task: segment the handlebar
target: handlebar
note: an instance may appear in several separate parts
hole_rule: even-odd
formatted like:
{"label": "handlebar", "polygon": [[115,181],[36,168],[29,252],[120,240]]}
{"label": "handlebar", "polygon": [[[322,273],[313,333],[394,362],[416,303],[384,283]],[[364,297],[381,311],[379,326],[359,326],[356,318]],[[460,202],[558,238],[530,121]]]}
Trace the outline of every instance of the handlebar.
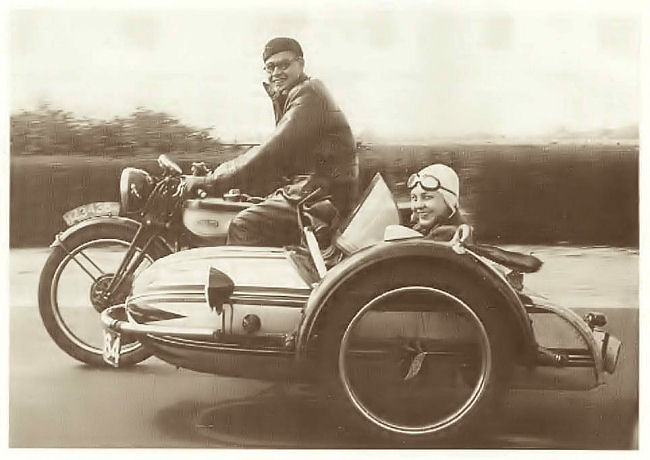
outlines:
{"label": "handlebar", "polygon": [[[173,176],[177,176],[181,178],[181,184],[184,185],[184,181],[181,167],[167,156],[168,155],[162,154],[158,156],[158,162],[161,168],[167,173],[169,173]],[[192,164],[192,176],[205,176],[209,171],[204,162]],[[259,203],[263,201],[264,198],[256,197],[241,193],[237,190],[237,195],[240,199],[236,201],[244,201],[254,203]],[[207,197],[208,193],[203,189],[198,188],[195,191],[196,196],[202,199]],[[180,186],[178,193],[182,193]]]}

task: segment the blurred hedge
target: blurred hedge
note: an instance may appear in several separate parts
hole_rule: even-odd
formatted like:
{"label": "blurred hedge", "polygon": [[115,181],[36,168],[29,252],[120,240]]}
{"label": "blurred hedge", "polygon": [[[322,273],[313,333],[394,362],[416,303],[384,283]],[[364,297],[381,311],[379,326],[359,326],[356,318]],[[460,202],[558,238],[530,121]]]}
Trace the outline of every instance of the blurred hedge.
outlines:
{"label": "blurred hedge", "polygon": [[[493,144],[475,145],[450,144],[426,146],[361,145],[359,149],[363,185],[367,184],[375,172],[381,172],[399,200],[407,200],[407,192],[403,183],[407,176],[428,163],[443,162],[454,168],[461,178],[461,204],[477,228],[477,237],[483,241],[504,243],[638,246],[638,145],[497,145]],[[64,212],[84,203],[95,201],[118,201],[119,174],[124,167],[131,166],[157,171],[156,154],[151,152],[130,157],[46,155],[11,155],[10,245],[15,246],[47,245],[56,233],[65,227],[61,216]],[[240,153],[242,148],[234,147],[200,153],[172,155],[188,172],[191,161],[202,160],[213,165]]]}
{"label": "blurred hedge", "polygon": [[99,120],[87,118],[80,118],[69,112],[51,108],[46,102],[34,110],[24,110],[10,115],[10,150],[12,156],[35,155],[84,154],[95,156],[132,156],[146,148],[156,152],[165,153],[176,151],[186,151],[201,152],[218,148],[220,141],[210,136],[209,129],[199,129],[185,125],[168,113],[153,111],[139,106],[133,113],[125,117],[115,117],[110,120]]}

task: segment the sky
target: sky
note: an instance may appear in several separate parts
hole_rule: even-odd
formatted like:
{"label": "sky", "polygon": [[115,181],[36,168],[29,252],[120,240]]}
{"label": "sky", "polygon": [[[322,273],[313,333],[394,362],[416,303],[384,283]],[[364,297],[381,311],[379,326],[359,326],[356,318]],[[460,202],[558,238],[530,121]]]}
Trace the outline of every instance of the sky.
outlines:
{"label": "sky", "polygon": [[448,8],[437,2],[319,2],[248,3],[243,1],[184,7],[172,2],[171,7],[124,8],[124,2],[111,9],[46,9],[42,5],[12,9],[9,18],[9,91],[11,111],[36,108],[42,101],[79,116],[103,119],[127,115],[140,106],[169,113],[197,128],[211,128],[211,133],[225,141],[258,142],[274,130],[271,105],[260,83],[267,77],[262,70],[261,50],[268,39],[278,35],[295,37],[303,45],[307,74],[324,82],[345,113],[357,139],[424,142],[438,138],[476,138],[492,136],[543,138],[563,133],[627,128],[639,124],[639,81],[641,22],[632,8],[594,8],[591,2],[568,2],[572,7],[520,8],[509,2],[495,2],[496,7]]}

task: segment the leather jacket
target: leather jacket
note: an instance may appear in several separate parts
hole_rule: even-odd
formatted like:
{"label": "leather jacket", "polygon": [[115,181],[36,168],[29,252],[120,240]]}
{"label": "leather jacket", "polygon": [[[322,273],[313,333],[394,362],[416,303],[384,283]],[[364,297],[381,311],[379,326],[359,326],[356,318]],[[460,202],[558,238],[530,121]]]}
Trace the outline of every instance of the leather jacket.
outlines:
{"label": "leather jacket", "polygon": [[262,144],[219,166],[207,179],[208,184],[213,183],[223,189],[236,187],[252,178],[271,182],[286,178],[289,184],[282,191],[289,200],[298,200],[320,187],[323,195],[331,195],[331,201],[342,215],[346,215],[356,203],[358,191],[358,162],[353,135],[345,117],[321,81],[304,76],[284,94],[274,94],[267,83],[263,84],[273,102],[276,124],[275,132]]}
{"label": "leather jacket", "polygon": [[[417,223],[413,224],[413,229],[418,231],[424,235],[425,239],[430,239],[438,241],[447,241],[451,240],[459,226],[468,222],[466,220],[462,215],[460,211],[456,210],[451,216],[439,222],[436,222],[432,227],[424,227]],[[415,223],[417,219],[413,213],[410,220]]]}

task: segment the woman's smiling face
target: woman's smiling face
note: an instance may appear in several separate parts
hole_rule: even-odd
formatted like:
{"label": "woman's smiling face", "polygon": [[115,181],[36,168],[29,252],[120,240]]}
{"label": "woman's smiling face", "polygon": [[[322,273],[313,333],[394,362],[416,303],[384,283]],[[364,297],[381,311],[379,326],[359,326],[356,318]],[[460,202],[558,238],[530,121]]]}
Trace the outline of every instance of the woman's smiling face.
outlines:
{"label": "woman's smiling face", "polygon": [[418,224],[424,227],[431,227],[441,220],[450,216],[452,212],[447,205],[440,191],[429,191],[425,190],[418,184],[410,191],[410,199],[411,207]]}

